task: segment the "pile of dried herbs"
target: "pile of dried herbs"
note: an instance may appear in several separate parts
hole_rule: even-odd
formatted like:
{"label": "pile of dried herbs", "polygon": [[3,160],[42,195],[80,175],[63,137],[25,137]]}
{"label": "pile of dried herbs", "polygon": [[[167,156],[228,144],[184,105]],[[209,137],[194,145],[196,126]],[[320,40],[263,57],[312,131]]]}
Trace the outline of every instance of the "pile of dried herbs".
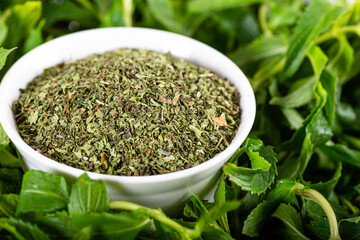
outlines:
{"label": "pile of dried herbs", "polygon": [[226,148],[234,136],[240,120],[240,109],[235,87],[228,81],[221,78],[212,72],[170,55],[147,50],[119,49],[115,51],[92,55],[86,58],[71,62],[63,63],[45,70],[42,74],[30,82],[14,105],[18,129],[25,142],[42,154],[73,167],[95,172],[119,175],[152,175],[172,172],[185,169],[207,161]]}

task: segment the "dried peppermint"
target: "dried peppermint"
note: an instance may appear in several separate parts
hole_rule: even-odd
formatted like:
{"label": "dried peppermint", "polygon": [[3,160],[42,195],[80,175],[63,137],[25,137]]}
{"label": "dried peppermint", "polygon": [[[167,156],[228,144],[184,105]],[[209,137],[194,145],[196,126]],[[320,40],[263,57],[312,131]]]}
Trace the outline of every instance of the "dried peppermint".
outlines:
{"label": "dried peppermint", "polygon": [[147,50],[119,49],[115,51],[92,55],[86,58],[71,62],[63,63],[45,70],[42,74],[31,81],[13,106],[19,132],[26,143],[43,155],[67,165],[88,171],[116,175],[139,176],[169,173],[189,168],[207,161],[226,148],[233,138],[240,122],[240,108],[236,89],[229,81],[225,80],[208,70],[167,54]]}

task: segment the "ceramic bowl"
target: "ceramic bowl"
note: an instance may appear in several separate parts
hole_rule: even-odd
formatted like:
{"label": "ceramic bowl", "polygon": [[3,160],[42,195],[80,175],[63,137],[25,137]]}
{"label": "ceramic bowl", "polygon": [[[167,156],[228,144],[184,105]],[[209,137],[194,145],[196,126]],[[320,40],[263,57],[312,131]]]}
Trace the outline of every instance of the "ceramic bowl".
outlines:
{"label": "ceramic bowl", "polygon": [[78,32],[60,37],[45,43],[29,52],[21,58],[11,67],[2,80],[0,87],[0,121],[5,131],[17,148],[22,156],[24,170],[37,169],[61,175],[71,182],[85,171],[62,164],[40,154],[33,149],[23,141],[17,130],[12,109],[12,104],[20,95],[19,89],[24,88],[33,78],[42,73],[44,69],[65,61],[74,60],[93,54],[121,48],[128,48],[147,49],[165,53],[169,52],[173,55],[211,70],[232,82],[240,93],[241,122],[236,135],[232,142],[225,150],[206,162],[188,169],[172,173],[150,176],[115,176],[88,172],[89,177],[93,179],[102,179],[107,183],[109,200],[120,200],[129,201],[151,207],[161,207],[166,213],[176,212],[183,203],[190,197],[192,192],[205,196],[211,196],[219,179],[219,173],[222,166],[235,152],[249,134],[255,118],[255,100],[253,91],[247,79],[241,70],[228,58],[216,50],[196,40],[180,35],[159,30],[140,28],[103,28]]}

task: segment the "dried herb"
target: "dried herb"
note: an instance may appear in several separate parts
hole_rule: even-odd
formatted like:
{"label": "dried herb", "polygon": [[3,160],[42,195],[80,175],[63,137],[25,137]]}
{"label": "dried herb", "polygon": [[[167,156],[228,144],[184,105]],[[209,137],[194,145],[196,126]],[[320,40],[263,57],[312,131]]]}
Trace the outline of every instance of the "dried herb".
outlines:
{"label": "dried herb", "polygon": [[94,172],[118,175],[152,175],[173,172],[195,166],[206,161],[225,149],[234,136],[240,121],[240,109],[235,87],[230,82],[219,77],[215,73],[170,55],[146,50],[120,49],[116,51],[93,55],[83,59],[58,65],[45,70],[42,74],[34,79],[21,94],[20,98],[13,104],[19,131],[25,142],[42,154],[70,166]]}

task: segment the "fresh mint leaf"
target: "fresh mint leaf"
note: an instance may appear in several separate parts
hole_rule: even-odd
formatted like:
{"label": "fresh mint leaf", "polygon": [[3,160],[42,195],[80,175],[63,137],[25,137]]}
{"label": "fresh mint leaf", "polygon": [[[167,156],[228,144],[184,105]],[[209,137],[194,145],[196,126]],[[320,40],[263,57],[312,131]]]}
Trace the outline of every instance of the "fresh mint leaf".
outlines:
{"label": "fresh mint leaf", "polygon": [[327,93],[327,99],[324,107],[326,118],[331,127],[335,118],[335,114],[336,104],[338,104],[336,100],[337,89],[338,79],[326,69],[322,71],[321,78],[321,83]]}
{"label": "fresh mint leaf", "polygon": [[213,12],[222,10],[230,8],[236,7],[253,4],[255,3],[266,2],[271,2],[267,0],[215,0],[211,1],[203,0],[193,0],[189,2],[188,7],[189,12],[197,13],[204,12]]}
{"label": "fresh mint leaf", "polygon": [[[235,8],[237,9],[228,9],[210,14],[210,17],[216,22],[218,26],[226,32],[231,38],[235,39],[240,43],[248,43],[256,39],[260,36],[260,29],[255,17],[253,15],[250,10]],[[228,48],[231,48],[230,44]]]}
{"label": "fresh mint leaf", "polygon": [[304,140],[305,140],[306,134],[310,134],[310,143],[314,145],[314,146],[318,146],[323,144],[332,137],[332,133],[331,128],[325,117],[322,111],[326,103],[327,98],[327,94],[325,90],[322,86],[319,81],[315,90],[315,95],[318,100],[316,107],[314,107],[310,113],[303,122],[303,126],[298,129],[292,136],[291,140],[285,142],[281,144],[281,150],[290,150],[295,152],[299,152],[299,146],[303,144]]}
{"label": "fresh mint leaf", "polygon": [[271,10],[271,12],[268,24],[270,29],[273,31],[278,29],[281,28],[295,24],[298,19],[301,15],[301,13],[300,9],[293,6],[276,4]]}
{"label": "fresh mint leaf", "polygon": [[350,164],[354,166],[360,167],[360,151],[351,149],[344,145],[338,144],[337,144],[330,146],[324,145],[320,147],[320,151],[327,155],[329,159],[336,161],[340,161],[344,163]]}
{"label": "fresh mint leaf", "polygon": [[325,29],[333,23],[338,17],[347,10],[343,7],[332,4],[325,0],[314,0],[316,1],[311,1],[305,12],[300,19],[296,27],[294,33],[291,37],[289,47],[286,56],[286,62],[284,67],[283,74],[285,78],[291,77],[298,69],[300,65],[311,45],[319,34]]}
{"label": "fresh mint leaf", "polygon": [[342,219],[339,223],[339,227],[340,235],[342,238],[342,239],[346,239],[359,240],[360,238],[360,216],[356,216],[358,217],[354,217],[346,219]]}
{"label": "fresh mint leaf", "polygon": [[29,35],[26,39],[24,45],[24,53],[26,53],[43,43],[42,31],[44,26],[45,26],[46,21],[43,19],[38,23],[37,27],[31,30]]}
{"label": "fresh mint leaf", "polygon": [[92,24],[93,22],[98,21],[97,17],[97,13],[90,7],[81,7],[75,3],[71,1],[56,2],[52,1],[48,1],[43,4],[43,13],[42,17],[46,20],[46,25],[51,26],[59,22],[70,21],[75,21],[83,26],[87,26]]}
{"label": "fresh mint leaf", "polygon": [[298,206],[298,202],[296,198],[294,189],[295,189],[297,182],[294,178],[285,178],[277,181],[275,188],[270,191],[268,195],[267,200],[274,202],[278,202],[282,201],[288,203],[290,203],[296,206]]}
{"label": "fresh mint leaf", "polygon": [[1,125],[0,123],[0,151],[9,145],[10,141],[10,139],[9,139]]}
{"label": "fresh mint leaf", "polygon": [[251,237],[255,237],[259,236],[261,228],[263,227],[266,222],[271,216],[281,201],[298,205],[295,194],[295,190],[297,182],[292,178],[288,178],[286,179],[282,179],[278,181],[274,189],[269,192],[267,199],[262,202],[255,207],[247,217],[245,221],[244,220],[244,225],[242,229],[242,233],[246,235]]}
{"label": "fresh mint leaf", "polygon": [[21,171],[17,168],[0,168],[0,194],[19,193],[21,185],[22,175]]}
{"label": "fresh mint leaf", "polygon": [[1,47],[3,43],[6,38],[8,32],[8,28],[6,24],[2,18],[0,18],[0,45]]}
{"label": "fresh mint leaf", "polygon": [[275,36],[262,36],[254,40],[250,43],[246,45],[239,48],[233,52],[229,54],[229,57],[238,65],[243,68],[248,64],[252,64],[259,61],[276,56],[284,56],[286,52],[287,48],[288,39],[287,39],[286,35],[277,35]]}
{"label": "fresh mint leaf", "polygon": [[25,173],[23,179],[22,189],[21,189],[19,202],[18,207],[16,213],[18,217],[21,213],[33,212],[53,212],[59,210],[66,209],[69,201],[68,191],[66,182],[64,178],[48,173],[36,170],[32,170]]}
{"label": "fresh mint leaf", "polygon": [[198,222],[197,223],[195,228],[199,231],[202,232],[206,227],[207,226],[217,220],[226,213],[233,210],[237,209],[241,203],[240,201],[227,201],[227,202],[216,205],[212,208],[206,213],[200,217]]}
{"label": "fresh mint leaf", "polygon": [[172,1],[168,0],[147,0],[147,4],[150,11],[155,18],[163,25],[168,29],[179,33],[181,32],[181,25],[179,21],[179,18],[176,16],[175,11],[173,7]]}
{"label": "fresh mint leaf", "polygon": [[70,221],[70,217],[66,211],[58,211],[54,213],[47,214],[41,218],[37,221],[37,225],[42,229],[46,230],[46,232],[52,237],[50,238],[59,239],[71,239],[83,228],[74,226]]}
{"label": "fresh mint leaf", "polygon": [[6,167],[10,168],[21,167],[21,163],[19,159],[12,154],[8,149],[9,147],[6,148],[0,151],[0,167]]}
{"label": "fresh mint leaf", "polygon": [[234,238],[228,233],[220,229],[216,228],[213,226],[208,225],[203,231],[201,235],[202,240],[203,239],[210,240],[233,240]]}
{"label": "fresh mint leaf", "polygon": [[266,190],[274,180],[277,173],[276,162],[276,155],[272,148],[272,147],[263,145],[262,141],[259,140],[247,139],[244,147],[249,158],[251,162],[252,168],[241,167],[231,163],[226,164],[223,168],[225,175],[229,177],[229,180],[236,184],[244,190],[259,194],[265,192]]}
{"label": "fresh mint leaf", "polygon": [[328,58],[321,48],[316,45],[312,45],[309,49],[307,53],[307,57],[308,57],[310,61],[315,75],[318,80],[328,60]]}
{"label": "fresh mint leaf", "polygon": [[[0,50],[0,70],[4,67],[7,57],[15,48],[9,49],[5,49],[1,47]],[[0,148],[1,146],[6,139],[7,138],[3,135],[4,133],[3,129],[1,127],[0,134],[1,134],[0,138],[1,142],[0,143]]]}
{"label": "fresh mint leaf", "polygon": [[[223,173],[220,180],[220,181],[215,192],[214,197],[215,206],[226,202],[226,186],[225,177]],[[229,233],[230,233],[230,229],[228,221],[228,217],[226,213],[225,213],[218,219],[219,224],[223,230]]]}
{"label": "fresh mint leaf", "polygon": [[90,214],[74,213],[73,214],[70,219],[70,223],[78,229],[83,229],[84,227],[91,226],[92,230],[92,238],[117,239],[135,239],[135,238],[139,232],[149,227],[150,225],[150,219],[141,210],[137,210],[130,213],[125,213],[125,212],[117,214],[103,213],[94,213]]}
{"label": "fresh mint leaf", "polygon": [[328,240],[330,236],[329,232],[330,228],[329,227],[329,223],[327,219],[325,218],[321,218],[320,220],[316,221],[311,221],[309,224],[305,225],[305,228],[308,233],[309,231],[309,235],[311,239],[315,239]]}
{"label": "fresh mint leaf", "polygon": [[91,238],[92,228],[90,224],[89,226],[85,227],[78,232],[73,238],[75,240],[90,240]]}
{"label": "fresh mint leaf", "polygon": [[8,14],[5,20],[5,22],[8,27],[8,34],[4,43],[4,46],[9,47],[13,47],[18,45],[21,40],[25,39],[33,28],[35,27],[41,16],[42,9],[42,5],[41,1],[28,1],[23,3],[14,5],[14,6],[8,9]]}
{"label": "fresh mint leaf", "polygon": [[191,218],[197,219],[208,212],[208,211],[204,204],[199,196],[199,195],[192,193],[193,196],[190,199],[186,204],[184,208],[184,216]]}
{"label": "fresh mint leaf", "polygon": [[125,15],[123,9],[123,1],[119,0],[114,0],[109,10],[103,18],[101,25],[103,27],[114,27],[125,26]]}
{"label": "fresh mint leaf", "polygon": [[287,229],[285,233],[283,233],[287,240],[288,239],[305,239],[309,240],[310,238],[306,237],[304,231],[300,214],[296,211],[297,210],[290,205],[289,205],[283,203],[282,202],[271,216],[279,219],[285,224],[286,228]]}
{"label": "fresh mint leaf", "polygon": [[342,35],[338,37],[338,45],[333,45],[333,48],[329,49],[330,61],[327,67],[332,74],[339,78],[340,82],[344,82],[351,67],[354,60],[354,51],[352,47],[347,39],[345,35]]}
{"label": "fresh mint leaf", "polygon": [[342,175],[341,173],[342,171],[342,166],[341,162],[339,162],[336,167],[335,171],[333,175],[328,181],[322,182],[323,181],[315,183],[307,182],[304,179],[302,182],[304,185],[312,189],[319,191],[323,196],[328,198],[335,188]]}
{"label": "fresh mint leaf", "polygon": [[309,77],[306,77],[308,78],[298,80],[297,82],[293,84],[293,90],[290,90],[288,94],[285,96],[277,96],[272,98],[269,103],[275,105],[279,105],[285,108],[296,108],[304,105],[308,103],[313,99],[314,95],[314,91],[317,84],[317,79],[313,76]]}
{"label": "fresh mint leaf", "polygon": [[0,215],[1,217],[1,213],[6,216],[9,217],[15,217],[15,214],[19,198],[19,195],[15,194],[1,194],[0,197]]}
{"label": "fresh mint leaf", "polygon": [[108,211],[109,200],[107,194],[106,185],[104,181],[100,180],[91,180],[86,173],[82,174],[76,181],[72,187],[68,208],[70,213],[82,213],[103,212]]}
{"label": "fresh mint leaf", "polygon": [[276,202],[268,201],[266,200],[259,204],[258,204],[256,208],[252,210],[244,222],[244,225],[242,229],[242,233],[246,235],[251,237],[255,237],[259,236],[260,230],[276,208],[276,207],[278,203]]}
{"label": "fresh mint leaf", "polygon": [[3,229],[7,231],[12,234],[12,236],[19,240],[46,240],[50,239],[49,236],[35,225],[28,222],[25,222],[20,219],[10,218],[8,219],[0,218],[0,230]]}

